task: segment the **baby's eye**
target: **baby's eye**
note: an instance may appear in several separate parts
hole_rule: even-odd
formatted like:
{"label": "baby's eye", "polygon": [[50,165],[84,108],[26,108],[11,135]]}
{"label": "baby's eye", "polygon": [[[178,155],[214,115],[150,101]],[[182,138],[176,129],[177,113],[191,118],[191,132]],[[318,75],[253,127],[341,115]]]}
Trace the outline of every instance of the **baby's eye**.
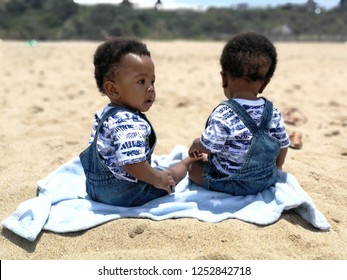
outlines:
{"label": "baby's eye", "polygon": [[141,80],[139,80],[138,83],[140,84],[144,84],[145,82],[145,80],[143,79]]}

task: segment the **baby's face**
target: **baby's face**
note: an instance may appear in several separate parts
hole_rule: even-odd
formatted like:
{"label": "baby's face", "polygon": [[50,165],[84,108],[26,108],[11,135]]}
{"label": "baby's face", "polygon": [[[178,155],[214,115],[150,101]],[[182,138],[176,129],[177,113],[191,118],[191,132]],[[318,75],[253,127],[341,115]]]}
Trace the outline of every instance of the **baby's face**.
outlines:
{"label": "baby's face", "polygon": [[148,56],[143,55],[127,54],[121,60],[114,81],[115,87],[118,94],[110,97],[112,103],[128,107],[138,111],[145,112],[149,110],[154,103],[156,95],[154,86],[155,78],[155,67],[152,59]]}

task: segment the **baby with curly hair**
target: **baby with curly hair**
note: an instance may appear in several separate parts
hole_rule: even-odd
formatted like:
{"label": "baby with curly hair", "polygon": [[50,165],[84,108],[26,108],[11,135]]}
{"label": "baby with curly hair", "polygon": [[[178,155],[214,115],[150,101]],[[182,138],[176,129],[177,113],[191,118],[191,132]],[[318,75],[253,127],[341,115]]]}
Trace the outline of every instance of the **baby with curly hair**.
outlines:
{"label": "baby with curly hair", "polygon": [[255,194],[275,184],[278,179],[278,169],[282,169],[290,141],[286,131],[281,113],[269,100],[259,97],[269,83],[275,71],[277,62],[277,52],[271,41],[261,34],[251,32],[237,35],[225,45],[220,58],[222,85],[227,100],[218,105],[213,111],[209,117],[202,135],[194,140],[189,150],[189,157],[194,158],[203,156],[203,158],[191,164],[189,175],[191,181],[210,190],[224,192],[234,195],[246,195]]}
{"label": "baby with curly hair", "polygon": [[129,207],[142,205],[149,201],[172,192],[175,185],[187,175],[188,166],[194,159],[187,157],[177,164],[169,168],[151,166],[151,158],[156,142],[156,137],[153,127],[144,113],[150,109],[155,101],[156,96],[155,87],[155,67],[150,54],[145,44],[134,39],[116,38],[110,37],[97,48],[94,55],[95,78],[99,91],[109,99],[109,104],[95,114],[94,124],[89,141],[89,147],[79,155],[86,177],[86,189],[88,194],[93,200],[104,203],[119,206]]}

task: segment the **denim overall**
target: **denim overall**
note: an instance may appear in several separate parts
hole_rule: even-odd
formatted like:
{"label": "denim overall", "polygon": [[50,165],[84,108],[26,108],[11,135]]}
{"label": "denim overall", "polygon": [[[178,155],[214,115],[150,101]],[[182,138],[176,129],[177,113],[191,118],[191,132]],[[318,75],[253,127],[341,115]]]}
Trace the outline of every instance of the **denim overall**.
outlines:
{"label": "denim overall", "polygon": [[[158,189],[142,181],[132,182],[122,179],[117,178],[101,160],[100,156],[97,150],[97,142],[98,134],[102,125],[106,119],[120,111],[128,110],[123,107],[118,106],[108,110],[101,119],[96,130],[94,140],[87,149],[86,149],[80,154],[80,158],[86,177],[86,190],[91,199],[103,203],[118,206],[129,207],[142,205],[154,199],[168,194],[166,190]],[[150,144],[150,153],[148,159],[149,159],[153,152],[156,141],[156,136],[152,126],[144,114],[140,113],[138,114],[147,121],[151,127]],[[160,171],[165,168],[157,167]]]}
{"label": "denim overall", "polygon": [[235,173],[231,175],[223,175],[209,162],[205,163],[203,171],[203,187],[210,190],[223,192],[235,195],[241,195],[243,196],[258,193],[269,187],[274,185],[278,177],[278,173],[276,165],[276,161],[280,148],[280,143],[274,138],[270,136],[268,132],[272,117],[273,107],[272,103],[265,99],[265,106],[261,122],[259,128],[254,121],[243,107],[234,100],[231,99],[222,103],[230,107],[238,116],[253,135],[250,147],[245,159],[243,166]]}

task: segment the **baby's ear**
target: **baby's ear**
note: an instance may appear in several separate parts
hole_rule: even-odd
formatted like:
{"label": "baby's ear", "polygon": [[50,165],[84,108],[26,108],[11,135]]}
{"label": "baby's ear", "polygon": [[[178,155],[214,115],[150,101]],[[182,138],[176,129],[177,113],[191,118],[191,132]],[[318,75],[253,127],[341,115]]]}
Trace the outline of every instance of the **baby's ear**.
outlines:
{"label": "baby's ear", "polygon": [[117,98],[118,96],[117,88],[115,83],[111,81],[106,81],[104,84],[104,90],[106,95],[110,97]]}
{"label": "baby's ear", "polygon": [[226,74],[224,73],[226,72],[221,71],[220,74],[222,78],[222,86],[223,88],[227,88],[228,86],[228,79]]}
{"label": "baby's ear", "polygon": [[268,84],[269,84],[270,80],[271,79],[267,79],[265,80],[264,80],[259,90],[259,93],[262,93]]}

